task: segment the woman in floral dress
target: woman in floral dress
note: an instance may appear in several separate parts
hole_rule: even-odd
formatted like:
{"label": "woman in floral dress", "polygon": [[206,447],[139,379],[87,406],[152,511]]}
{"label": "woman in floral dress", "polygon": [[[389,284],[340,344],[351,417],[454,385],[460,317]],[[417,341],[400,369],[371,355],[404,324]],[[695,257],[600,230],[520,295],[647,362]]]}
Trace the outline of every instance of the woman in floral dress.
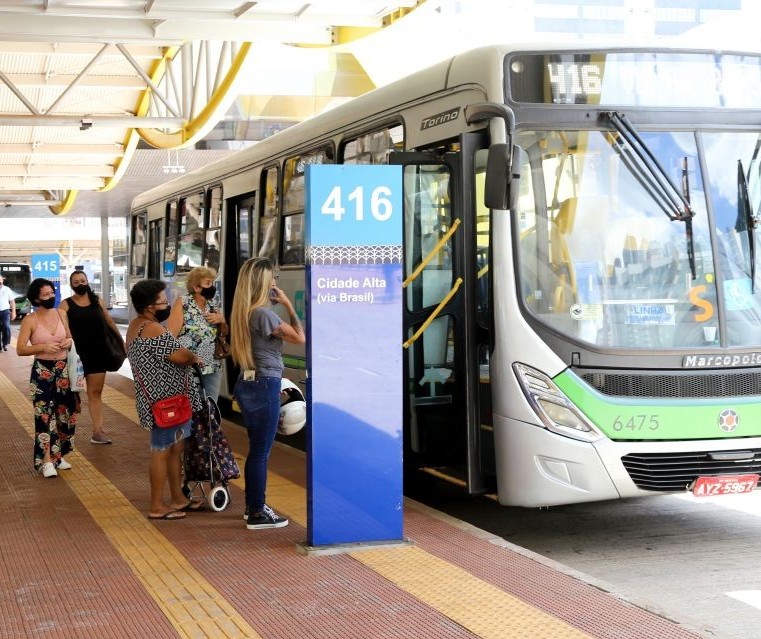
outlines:
{"label": "woman in floral dress", "polygon": [[78,410],[78,394],[72,391],[69,380],[67,358],[72,339],[65,313],[55,308],[55,294],[53,282],[39,277],[31,283],[27,292],[27,297],[35,308],[35,312],[26,316],[21,323],[16,349],[19,356],[34,356],[30,381],[30,393],[34,408],[35,435],[34,444],[34,467],[46,478],[57,477],[57,470],[68,470],[72,466],[64,457],[71,451]]}
{"label": "woman in floral dress", "polygon": [[218,398],[221,374],[221,362],[213,357],[217,331],[221,330],[223,335],[227,335],[227,326],[218,304],[214,282],[216,274],[213,270],[205,267],[195,267],[188,274],[186,282],[187,294],[176,299],[166,324],[168,330],[177,337],[180,343],[195,354],[202,362],[202,382],[205,393],[216,402]]}

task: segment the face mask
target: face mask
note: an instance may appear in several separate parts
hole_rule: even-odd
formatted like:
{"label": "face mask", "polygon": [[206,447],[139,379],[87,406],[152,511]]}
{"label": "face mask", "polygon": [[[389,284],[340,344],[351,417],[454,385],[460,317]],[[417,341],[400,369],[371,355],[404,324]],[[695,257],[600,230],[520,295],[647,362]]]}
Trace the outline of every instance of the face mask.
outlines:
{"label": "face mask", "polygon": [[216,293],[216,289],[213,285],[209,287],[202,287],[200,293],[204,298],[209,299],[213,299]]}
{"label": "face mask", "polygon": [[73,289],[76,294],[82,295],[86,294],[89,290],[89,286],[87,285],[80,285],[72,287],[72,291]]}
{"label": "face mask", "polygon": [[171,308],[165,308],[159,309],[155,311],[154,315],[157,322],[163,322],[169,318],[171,312]]}
{"label": "face mask", "polygon": [[50,299],[40,300],[40,306],[46,309],[53,309],[55,305],[55,298],[48,298]]}

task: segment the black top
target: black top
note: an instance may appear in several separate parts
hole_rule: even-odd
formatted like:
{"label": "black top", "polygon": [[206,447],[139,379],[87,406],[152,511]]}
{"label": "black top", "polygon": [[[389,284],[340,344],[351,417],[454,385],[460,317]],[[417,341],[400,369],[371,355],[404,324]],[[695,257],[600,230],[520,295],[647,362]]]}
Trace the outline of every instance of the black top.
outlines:
{"label": "black top", "polygon": [[78,306],[71,297],[66,300],[68,304],[67,314],[70,328],[77,352],[82,362],[85,375],[96,373],[106,372],[106,364],[103,357],[106,352],[104,330],[112,330],[107,325],[98,301],[87,306]]}

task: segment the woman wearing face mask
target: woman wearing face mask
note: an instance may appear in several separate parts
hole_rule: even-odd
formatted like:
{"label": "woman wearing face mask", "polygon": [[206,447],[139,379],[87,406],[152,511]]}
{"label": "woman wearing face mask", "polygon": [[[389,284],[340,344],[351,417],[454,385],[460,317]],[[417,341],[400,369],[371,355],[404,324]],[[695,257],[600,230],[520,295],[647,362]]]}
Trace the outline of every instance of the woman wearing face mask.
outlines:
{"label": "woman wearing face mask", "polygon": [[216,335],[219,330],[225,336],[228,330],[216,296],[216,289],[214,285],[216,274],[214,270],[204,267],[195,267],[188,274],[186,282],[187,294],[176,299],[166,324],[168,330],[177,337],[181,344],[198,356],[202,363],[202,382],[206,395],[216,402],[218,398],[221,374],[221,362],[213,357]]}
{"label": "woman wearing face mask", "polygon": [[103,355],[106,351],[104,331],[111,330],[122,339],[120,332],[102,301],[91,289],[84,271],[76,270],[69,276],[70,286],[74,294],[60,303],[59,308],[67,314],[69,325],[76,348],[84,369],[89,410],[92,423],[92,435],[90,441],[94,444],[109,444],[113,441],[103,430],[103,412],[102,395],[107,369]]}
{"label": "woman wearing face mask", "polygon": [[35,312],[26,316],[21,323],[16,350],[19,356],[34,356],[30,381],[30,391],[34,409],[35,436],[34,443],[34,466],[46,478],[57,477],[57,470],[68,470],[72,465],[63,457],[71,451],[77,416],[77,393],[73,392],[69,383],[67,357],[72,341],[65,312],[55,309],[55,295],[54,284],[49,280],[38,278],[31,283],[27,291],[27,297],[35,308]]}
{"label": "woman wearing face mask", "polygon": [[[181,491],[182,455],[186,439],[191,431],[191,421],[169,428],[156,427],[151,407],[159,400],[179,394],[189,395],[194,414],[202,407],[197,387],[192,381],[191,365],[199,364],[199,358],[181,344],[161,323],[168,318],[170,311],[164,283],[158,280],[148,279],[137,282],[130,291],[131,300],[137,315],[130,323],[127,332],[127,352],[135,383],[135,402],[140,425],[150,432],[150,446],[151,452],[149,469],[150,495],[149,519],[184,519],[186,512],[201,510],[204,502],[188,500]],[[164,490],[168,482],[170,491],[170,502],[164,501]]]}

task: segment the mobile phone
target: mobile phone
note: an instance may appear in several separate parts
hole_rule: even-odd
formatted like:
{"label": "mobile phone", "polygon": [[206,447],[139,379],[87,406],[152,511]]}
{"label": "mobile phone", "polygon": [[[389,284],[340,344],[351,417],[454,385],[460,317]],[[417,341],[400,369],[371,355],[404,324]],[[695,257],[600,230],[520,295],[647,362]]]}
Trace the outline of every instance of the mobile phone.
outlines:
{"label": "mobile phone", "polygon": [[278,296],[276,290],[273,288],[271,288],[269,294],[269,298],[271,303],[273,304],[277,304],[278,302]]}

